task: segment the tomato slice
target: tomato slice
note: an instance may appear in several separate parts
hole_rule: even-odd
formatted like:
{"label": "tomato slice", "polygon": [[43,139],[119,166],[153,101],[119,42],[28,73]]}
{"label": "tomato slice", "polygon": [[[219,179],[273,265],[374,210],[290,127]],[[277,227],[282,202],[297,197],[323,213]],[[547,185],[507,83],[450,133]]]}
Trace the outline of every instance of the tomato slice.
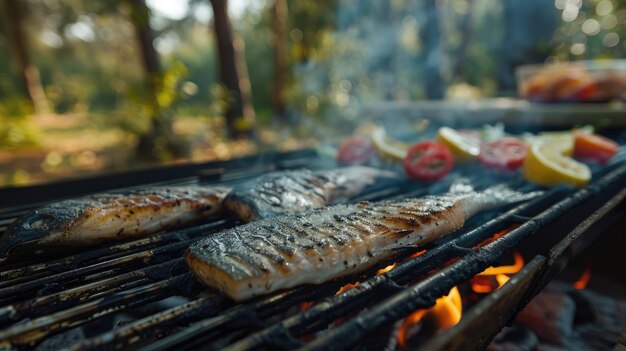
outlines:
{"label": "tomato slice", "polygon": [[371,140],[365,137],[355,136],[343,140],[338,148],[337,161],[342,164],[366,164],[370,159],[373,152],[373,146]]}
{"label": "tomato slice", "polygon": [[403,161],[404,168],[409,177],[417,180],[426,181],[432,181],[437,180],[445,176],[452,169],[453,163],[453,156],[451,152],[447,147],[436,141],[423,141],[417,143],[409,148],[406,156]]}
{"label": "tomato slice", "polygon": [[491,169],[507,171],[512,171],[521,167],[528,152],[528,148],[525,143],[518,139],[514,138],[502,138],[504,139],[494,140],[482,146],[478,159],[482,164]]}
{"label": "tomato slice", "polygon": [[616,154],[619,148],[619,145],[613,141],[601,135],[579,132],[574,132],[574,157],[580,159],[598,162],[598,163],[603,164],[605,163]]}

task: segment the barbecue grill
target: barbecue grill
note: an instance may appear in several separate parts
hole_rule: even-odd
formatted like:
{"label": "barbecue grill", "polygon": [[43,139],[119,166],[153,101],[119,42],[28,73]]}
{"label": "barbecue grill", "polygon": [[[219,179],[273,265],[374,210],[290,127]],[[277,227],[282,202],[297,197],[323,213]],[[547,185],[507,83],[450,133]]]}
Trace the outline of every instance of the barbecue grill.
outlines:
{"label": "barbecue grill", "polygon": [[[599,236],[613,220],[623,213],[623,200],[626,195],[626,162],[618,160],[595,173],[591,185],[578,190],[556,186],[530,202],[476,216],[457,232],[427,245],[425,253],[415,255],[421,248],[408,248],[393,259],[368,272],[345,277],[317,286],[303,286],[241,303],[236,303],[204,287],[190,275],[181,257],[189,244],[203,237],[238,224],[231,219],[221,219],[128,242],[102,246],[60,257],[36,257],[28,262],[6,262],[0,269],[0,349],[53,349],[64,347],[70,350],[131,349],[148,350],[191,349],[249,350],[254,349],[291,349],[314,350],[345,349],[382,349],[393,344],[393,325],[417,309],[431,307],[435,300],[487,268],[500,263],[513,250],[525,244],[533,249],[525,253],[528,263],[501,288],[491,293],[467,310],[459,324],[425,341],[422,346],[425,350],[483,349],[495,335],[578,254]],[[47,185],[1,190],[0,231],[21,214],[46,202],[99,191],[114,191],[158,185],[213,184],[230,185],[272,170],[306,167],[319,168],[329,164],[312,149],[288,153],[272,153],[259,158],[249,158],[190,166],[176,166],[97,178],[68,181]],[[366,193],[354,201],[392,199],[445,191],[446,183],[421,186],[400,184]],[[529,192],[536,187],[515,180],[504,180],[512,187]],[[377,275],[376,270],[398,261],[396,268]],[[487,185],[478,176],[469,180],[478,187]],[[340,287],[360,281],[358,286],[340,293]]]}

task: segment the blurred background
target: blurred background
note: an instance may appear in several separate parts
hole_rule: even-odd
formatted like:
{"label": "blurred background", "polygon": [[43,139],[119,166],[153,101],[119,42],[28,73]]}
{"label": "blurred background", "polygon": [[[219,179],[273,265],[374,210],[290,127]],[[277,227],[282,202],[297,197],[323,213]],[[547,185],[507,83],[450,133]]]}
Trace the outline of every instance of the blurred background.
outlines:
{"label": "blurred background", "polygon": [[360,122],[364,107],[383,102],[405,102],[516,97],[515,68],[523,64],[624,57],[626,52],[626,0],[439,0],[405,1],[326,0],[312,1],[280,0],[131,0],[93,1],[65,0],[0,0],[0,186],[24,185],[106,171],[120,171],[166,163],[206,161],[255,154],[268,149],[289,150],[313,146],[335,134],[344,134]]}

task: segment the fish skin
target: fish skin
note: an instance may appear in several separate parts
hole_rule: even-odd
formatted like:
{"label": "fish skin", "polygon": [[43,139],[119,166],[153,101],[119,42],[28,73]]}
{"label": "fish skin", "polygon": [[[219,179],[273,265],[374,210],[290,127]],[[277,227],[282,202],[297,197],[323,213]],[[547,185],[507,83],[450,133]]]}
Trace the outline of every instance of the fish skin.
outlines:
{"label": "fish skin", "polygon": [[500,206],[526,200],[537,196],[539,192],[524,194],[505,189],[492,188],[484,192],[455,193],[389,202],[337,205],[261,220],[226,230],[196,242],[187,250],[185,258],[194,275],[207,286],[217,289],[238,302],[302,284],[319,284],[335,278],[365,270],[393,256],[397,251],[407,246],[422,245],[461,228],[466,220],[478,212]]}
{"label": "fish skin", "polygon": [[162,187],[121,193],[99,194],[56,202],[33,211],[17,219],[6,231],[0,239],[0,251],[6,255],[18,249],[26,249],[43,250],[47,247],[70,246],[89,246],[105,241],[121,240],[134,237],[142,237],[163,230],[191,224],[218,214],[222,211],[221,203],[230,189],[219,187],[185,186],[187,187]]}
{"label": "fish skin", "polygon": [[271,217],[285,213],[296,212],[316,208],[346,200],[359,194],[368,186],[382,180],[396,180],[400,179],[398,175],[392,172],[361,166],[349,167],[318,171],[300,170],[273,172],[235,187],[225,200],[224,205],[227,210],[244,222],[250,222],[258,219]]}

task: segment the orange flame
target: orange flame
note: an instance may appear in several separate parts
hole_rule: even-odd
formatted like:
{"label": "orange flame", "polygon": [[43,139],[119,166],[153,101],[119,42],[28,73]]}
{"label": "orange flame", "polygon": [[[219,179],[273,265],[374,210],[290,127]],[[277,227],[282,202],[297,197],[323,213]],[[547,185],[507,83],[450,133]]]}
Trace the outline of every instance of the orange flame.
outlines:
{"label": "orange flame", "polygon": [[524,265],[524,260],[522,256],[519,252],[513,252],[514,261],[513,265],[506,266],[490,267],[485,270],[478,275],[489,275],[508,274],[512,274],[516,273],[522,269]]}
{"label": "orange flame", "polygon": [[474,292],[479,293],[488,293],[493,291],[494,290],[492,282],[489,276],[480,276],[478,275],[471,279],[471,287]]}
{"label": "orange flame", "polygon": [[502,287],[504,284],[510,280],[509,276],[508,276],[505,274],[497,274],[496,276],[496,280],[498,283],[498,288]]}
{"label": "orange flame", "polygon": [[[384,268],[380,269],[376,272],[376,275],[381,275],[390,271],[396,267],[398,263],[394,263]],[[413,259],[427,252],[426,250],[423,250],[416,252],[411,255],[406,259],[408,260]]]}
{"label": "orange flame", "polygon": [[[489,293],[501,287],[511,278],[506,274],[512,274],[516,273],[522,269],[524,265],[524,260],[522,256],[519,252],[513,252],[514,264],[506,266],[490,267],[477,275],[476,277],[472,278],[471,283],[472,290],[477,293]],[[495,289],[490,280],[485,278],[489,276],[494,276],[498,285]]]}
{"label": "orange flame", "polygon": [[514,229],[515,229],[520,226],[517,224],[513,224],[508,228],[496,233],[489,238],[478,244],[474,247],[482,247],[490,243],[503,236]]}
{"label": "orange flame", "polygon": [[423,250],[416,252],[411,255],[410,255],[408,259],[413,259],[427,252],[427,250]]}
{"label": "orange flame", "polygon": [[308,302],[304,302],[300,304],[300,311],[303,312],[304,312],[311,308],[315,303],[316,302],[310,301]]}
{"label": "orange flame", "polygon": [[591,277],[591,268],[589,263],[587,263],[582,274],[579,279],[575,282],[573,283],[573,287],[578,290],[580,290],[585,289],[589,282]]}
{"label": "orange flame", "polygon": [[376,275],[381,275],[390,271],[396,267],[397,265],[397,263],[393,263],[393,264],[387,266],[387,267],[377,270]]}
{"label": "orange flame", "polygon": [[397,333],[397,338],[398,344],[403,348],[406,344],[409,328],[423,320],[434,323],[436,330],[443,330],[451,327],[455,325],[461,320],[462,308],[461,296],[457,287],[453,287],[447,295],[437,299],[434,306],[429,309],[421,309],[414,312],[406,318],[404,320]]}
{"label": "orange flame", "polygon": [[359,286],[360,283],[358,281],[354,283],[349,283],[343,286],[337,291],[335,295],[339,295],[345,292],[358,286]]}

